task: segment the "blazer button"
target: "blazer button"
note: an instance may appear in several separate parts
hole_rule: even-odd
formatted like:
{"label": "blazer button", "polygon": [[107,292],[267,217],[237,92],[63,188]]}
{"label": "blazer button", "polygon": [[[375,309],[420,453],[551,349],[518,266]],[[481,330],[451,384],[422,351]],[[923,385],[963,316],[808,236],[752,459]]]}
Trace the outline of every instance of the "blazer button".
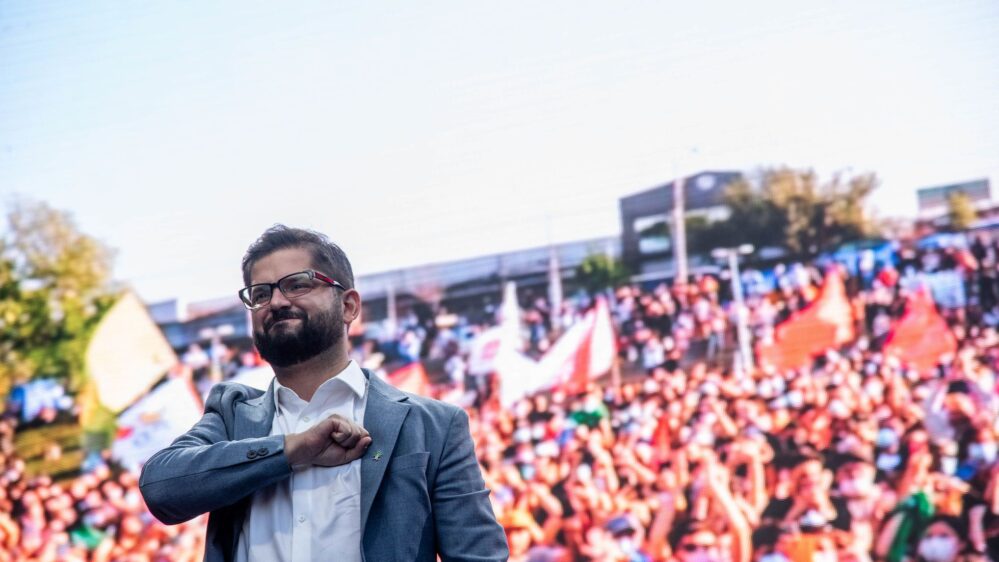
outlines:
{"label": "blazer button", "polygon": [[260,457],[266,456],[269,452],[267,448],[259,448],[257,452],[258,456],[262,456]]}
{"label": "blazer button", "polygon": [[258,457],[257,451],[253,450],[249,450],[246,455],[248,459],[254,459]]}

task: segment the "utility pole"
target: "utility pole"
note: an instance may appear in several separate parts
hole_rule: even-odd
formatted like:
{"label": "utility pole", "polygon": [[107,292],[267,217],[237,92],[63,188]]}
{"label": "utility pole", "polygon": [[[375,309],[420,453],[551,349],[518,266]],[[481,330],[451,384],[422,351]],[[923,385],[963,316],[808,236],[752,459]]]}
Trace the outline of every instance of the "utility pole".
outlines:
{"label": "utility pole", "polygon": [[684,181],[682,174],[678,174],[674,181],[673,190],[674,259],[676,266],[676,273],[675,284],[686,286],[688,279],[687,246],[686,241],[685,220]]}
{"label": "utility pole", "polygon": [[740,356],[743,372],[747,375],[751,374],[754,367],[754,361],[748,324],[748,310],[746,309],[744,296],[741,284],[741,276],[739,266],[739,256],[751,254],[755,248],[750,244],[746,244],[733,248],[719,248],[712,251],[712,255],[717,259],[727,259],[734,302],[736,308],[737,336]]}
{"label": "utility pole", "polygon": [[561,333],[561,328],[560,322],[563,297],[563,291],[561,273],[561,269],[556,246],[553,242],[551,222],[551,216],[547,212],[545,216],[546,222],[546,232],[548,240],[549,251],[548,278],[549,283],[548,290],[551,323],[553,328],[556,333]]}

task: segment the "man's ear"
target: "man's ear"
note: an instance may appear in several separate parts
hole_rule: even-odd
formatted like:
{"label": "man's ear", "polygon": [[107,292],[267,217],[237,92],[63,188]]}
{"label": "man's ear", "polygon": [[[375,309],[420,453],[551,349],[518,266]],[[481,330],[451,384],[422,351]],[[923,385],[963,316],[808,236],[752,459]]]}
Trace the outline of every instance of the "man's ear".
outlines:
{"label": "man's ear", "polygon": [[354,289],[348,289],[342,294],[343,312],[343,319],[344,323],[349,324],[360,317],[362,304],[360,295],[358,291]]}

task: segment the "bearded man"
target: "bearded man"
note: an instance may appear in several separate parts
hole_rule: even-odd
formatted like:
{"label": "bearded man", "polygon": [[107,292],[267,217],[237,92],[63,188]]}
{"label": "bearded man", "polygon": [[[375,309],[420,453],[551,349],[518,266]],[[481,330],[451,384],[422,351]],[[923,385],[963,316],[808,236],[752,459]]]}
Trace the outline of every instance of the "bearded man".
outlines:
{"label": "bearded man", "polygon": [[275,225],[250,246],[241,262],[245,286],[238,294],[252,317],[253,340],[260,354],[273,368],[276,375],[266,392],[235,383],[217,383],[206,400],[204,417],[189,431],[152,457],[143,468],[139,486],[151,512],[164,523],[175,524],[209,512],[205,561],[218,562],[338,560],[350,562],[419,561],[500,561],[509,557],[504,532],[495,519],[474,450],[466,413],[458,407],[399,391],[348,359],[347,327],[361,315],[361,301],[347,256],[320,232]]}

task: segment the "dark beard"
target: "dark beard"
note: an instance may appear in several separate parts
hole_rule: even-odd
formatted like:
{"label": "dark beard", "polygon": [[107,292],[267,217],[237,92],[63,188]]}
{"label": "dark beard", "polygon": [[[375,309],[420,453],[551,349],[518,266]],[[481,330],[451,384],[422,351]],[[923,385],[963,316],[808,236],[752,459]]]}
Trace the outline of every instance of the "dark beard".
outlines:
{"label": "dark beard", "polygon": [[[254,331],[253,337],[254,343],[262,358],[272,365],[278,367],[289,367],[306,361],[333,347],[344,338],[345,332],[342,316],[334,306],[330,311],[309,316],[303,312],[287,310],[275,311],[263,332]],[[276,321],[291,318],[300,318],[300,329],[296,331],[281,330],[276,333],[271,333],[271,328]]]}

